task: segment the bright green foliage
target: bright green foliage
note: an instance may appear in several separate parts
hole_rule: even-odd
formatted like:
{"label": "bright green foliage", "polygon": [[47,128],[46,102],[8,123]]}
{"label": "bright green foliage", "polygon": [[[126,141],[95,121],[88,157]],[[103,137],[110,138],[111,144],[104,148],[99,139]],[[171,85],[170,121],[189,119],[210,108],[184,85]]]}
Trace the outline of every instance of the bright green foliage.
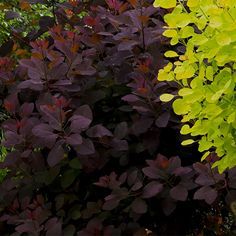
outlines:
{"label": "bright green foliage", "polygon": [[160,96],[160,100],[164,102],[168,102],[172,100],[174,97],[174,95],[170,94],[163,94]]}
{"label": "bright green foliage", "polygon": [[[164,36],[170,38],[170,44],[175,45],[179,43],[185,46],[186,50],[184,54],[180,55],[171,51],[166,52],[166,56],[176,58],[176,61],[167,65],[159,71],[158,81],[175,81],[183,87],[179,91],[179,96],[173,103],[173,108],[175,113],[182,116],[182,122],[186,124],[181,129],[181,134],[189,134],[200,137],[199,144],[199,151],[205,152],[202,159],[206,158],[210,151],[215,151],[221,159],[212,166],[217,167],[221,173],[227,168],[231,168],[236,166],[236,93],[235,89],[236,79],[236,0],[190,0],[184,1],[160,0],[156,0],[154,5],[166,8],[174,8],[170,13],[166,14],[164,18],[167,26]],[[194,141],[186,140],[183,144],[190,144]]]}
{"label": "bright green foliage", "polygon": [[162,0],[155,0],[154,5],[156,7],[160,7],[158,6],[165,8],[171,8],[176,6],[176,0],[168,0],[170,1]]}

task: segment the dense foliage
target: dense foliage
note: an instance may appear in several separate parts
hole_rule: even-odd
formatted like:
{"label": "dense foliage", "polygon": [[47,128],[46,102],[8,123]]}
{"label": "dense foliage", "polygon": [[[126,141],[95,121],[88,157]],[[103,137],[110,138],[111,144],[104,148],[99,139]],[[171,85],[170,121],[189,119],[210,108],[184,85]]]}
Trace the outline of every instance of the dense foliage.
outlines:
{"label": "dense foliage", "polygon": [[168,27],[164,34],[167,37],[171,38],[170,44],[173,45],[180,43],[184,45],[184,50],[179,53],[172,51],[167,51],[165,56],[177,58],[174,63],[170,62],[164,69],[159,72],[159,80],[177,81],[182,87],[178,93],[178,98],[174,101],[173,106],[175,113],[183,116],[182,122],[186,123],[181,130],[181,134],[189,134],[199,137],[194,140],[190,139],[185,141],[184,144],[190,144],[197,140],[199,147],[199,151],[205,153],[202,159],[206,158],[213,150],[221,159],[214,163],[213,167],[217,167],[221,173],[226,169],[236,166],[235,150],[236,144],[235,87],[235,45],[236,39],[235,34],[236,10],[236,5],[235,1],[216,0],[209,0],[205,1],[197,0],[189,0],[184,2],[168,1],[164,1],[157,0],[156,4],[166,8],[175,7],[173,11],[164,17]]}
{"label": "dense foliage", "polygon": [[[211,166],[218,157],[212,152],[203,163],[199,163],[200,158],[196,145],[189,148],[180,146],[182,139],[178,134],[180,127],[180,119],[172,112],[171,104],[159,101],[162,93],[176,94],[180,87],[176,82],[159,82],[155,79],[159,69],[169,62],[164,59],[163,52],[169,49],[168,42],[162,35],[164,26],[163,17],[169,11],[162,9],[154,8],[151,1],[132,0],[124,1],[113,0],[84,2],[72,0],[64,3],[57,3],[53,9],[54,14],[47,16],[55,19],[53,26],[45,24],[46,31],[35,40],[31,40],[29,45],[22,46],[26,53],[18,56],[12,48],[5,52],[7,56],[0,58],[0,72],[2,107],[4,114],[2,126],[4,137],[3,145],[8,153],[0,166],[8,171],[0,186],[0,235],[76,235],[80,236],[115,235],[193,235],[201,233],[220,235],[232,232],[233,216],[229,214],[230,208],[235,212],[236,185],[236,168],[220,175],[216,169],[212,170]],[[181,50],[182,46],[176,45],[175,51]],[[19,40],[13,37],[12,39],[16,44]]]}

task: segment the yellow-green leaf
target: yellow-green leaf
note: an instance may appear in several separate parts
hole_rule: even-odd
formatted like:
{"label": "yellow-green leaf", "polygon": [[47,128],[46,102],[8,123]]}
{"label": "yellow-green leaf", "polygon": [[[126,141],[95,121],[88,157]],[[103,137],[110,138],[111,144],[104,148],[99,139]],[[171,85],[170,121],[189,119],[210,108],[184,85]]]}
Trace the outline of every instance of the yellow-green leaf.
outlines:
{"label": "yellow-green leaf", "polygon": [[184,140],[181,144],[184,146],[190,145],[194,143],[195,141],[191,139],[186,139],[188,140]]}
{"label": "yellow-green leaf", "polygon": [[188,113],[191,109],[190,105],[185,103],[183,100],[184,99],[178,99],[174,101],[173,106],[174,112],[178,115],[183,115]]}
{"label": "yellow-green leaf", "polygon": [[223,33],[219,33],[216,37],[216,40],[218,44],[222,46],[227,45],[229,45],[231,42],[231,37],[227,34]]}
{"label": "yellow-green leaf", "polygon": [[201,158],[201,161],[205,160],[209,155],[211,153],[208,151],[205,153],[204,154]]}
{"label": "yellow-green leaf", "polygon": [[186,125],[183,125],[180,131],[181,134],[185,135],[190,133],[191,131],[191,129],[189,125],[185,124]]}
{"label": "yellow-green leaf", "polygon": [[178,35],[177,31],[172,29],[167,29],[169,30],[165,30],[163,34],[164,36],[170,38],[177,37]]}
{"label": "yellow-green leaf", "polygon": [[183,88],[179,90],[179,95],[181,96],[185,96],[193,94],[193,90],[189,88]]}
{"label": "yellow-green leaf", "polygon": [[174,97],[174,95],[165,93],[166,94],[163,94],[160,96],[160,100],[163,102],[167,102],[171,101]]}
{"label": "yellow-green leaf", "polygon": [[187,5],[189,7],[197,7],[199,4],[199,0],[188,0]]}
{"label": "yellow-green leaf", "polygon": [[174,8],[176,5],[177,1],[175,0],[155,0],[153,4],[155,8],[156,7],[160,7],[168,9],[169,8]]}
{"label": "yellow-green leaf", "polygon": [[165,57],[171,57],[169,58],[174,57],[178,57],[179,55],[174,51],[167,51],[166,53],[165,51],[165,55],[164,53]]}

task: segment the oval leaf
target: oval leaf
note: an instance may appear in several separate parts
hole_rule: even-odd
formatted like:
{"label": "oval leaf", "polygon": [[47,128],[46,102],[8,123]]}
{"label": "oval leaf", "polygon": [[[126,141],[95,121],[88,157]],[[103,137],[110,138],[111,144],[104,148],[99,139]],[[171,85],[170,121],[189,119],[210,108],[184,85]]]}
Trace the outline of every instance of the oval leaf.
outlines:
{"label": "oval leaf", "polygon": [[184,140],[181,144],[184,146],[190,145],[194,143],[195,141],[191,139],[186,139],[188,140]]}
{"label": "oval leaf", "polygon": [[163,102],[168,102],[172,100],[175,96],[174,95],[165,93],[166,94],[162,94],[160,97],[160,100]]}

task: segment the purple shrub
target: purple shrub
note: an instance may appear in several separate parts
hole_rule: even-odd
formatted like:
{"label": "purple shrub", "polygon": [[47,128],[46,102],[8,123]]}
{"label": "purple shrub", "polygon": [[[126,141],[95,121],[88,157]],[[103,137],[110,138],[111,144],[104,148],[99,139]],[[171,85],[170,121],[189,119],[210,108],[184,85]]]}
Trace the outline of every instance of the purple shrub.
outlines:
{"label": "purple shrub", "polygon": [[[235,200],[229,197],[235,192],[235,171],[231,170],[222,175],[211,169],[209,163],[196,163],[186,166],[181,165],[181,156],[163,156],[163,132],[168,133],[166,127],[173,131],[179,128],[179,118],[174,115],[171,109],[171,104],[161,102],[159,96],[164,92],[175,93],[179,85],[172,83],[157,83],[156,78],[157,72],[166,62],[162,53],[168,45],[161,35],[164,24],[162,20],[164,12],[152,6],[152,1],[107,1],[102,4],[89,4],[73,1],[56,5],[55,14],[58,25],[48,25],[45,17],[41,19],[40,27],[46,28],[50,36],[46,39],[31,40],[29,56],[16,62],[8,57],[0,59],[0,80],[3,87],[1,95],[7,117],[1,126],[4,133],[3,145],[7,148],[8,154],[0,167],[9,169],[9,173],[0,185],[0,220],[4,227],[0,227],[1,234],[18,235],[76,235],[80,236],[115,235],[148,235],[149,231],[162,234],[169,232],[160,225],[167,227],[172,216],[177,212],[190,204],[195,204],[191,213],[195,214],[196,208],[209,206],[217,208],[220,202],[225,202],[229,205]],[[87,8],[87,15],[82,18],[77,16]],[[194,229],[175,229],[182,234]],[[205,226],[201,224],[198,229],[202,230]],[[229,191],[226,199],[224,191]],[[166,219],[165,225],[160,219]]]}

